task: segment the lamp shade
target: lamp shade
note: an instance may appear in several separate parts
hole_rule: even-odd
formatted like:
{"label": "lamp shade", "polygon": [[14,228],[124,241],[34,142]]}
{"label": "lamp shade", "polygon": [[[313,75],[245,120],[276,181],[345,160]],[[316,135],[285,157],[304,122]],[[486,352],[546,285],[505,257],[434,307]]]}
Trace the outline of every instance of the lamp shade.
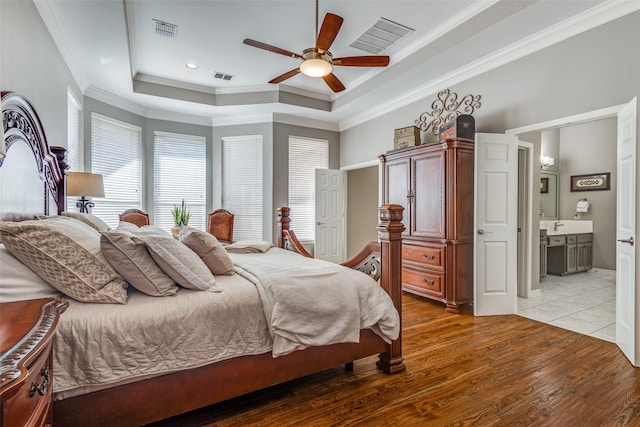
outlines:
{"label": "lamp shade", "polygon": [[104,190],[103,177],[101,174],[97,174],[80,172],[69,172],[67,175],[67,196],[74,196],[99,197],[104,197]]}

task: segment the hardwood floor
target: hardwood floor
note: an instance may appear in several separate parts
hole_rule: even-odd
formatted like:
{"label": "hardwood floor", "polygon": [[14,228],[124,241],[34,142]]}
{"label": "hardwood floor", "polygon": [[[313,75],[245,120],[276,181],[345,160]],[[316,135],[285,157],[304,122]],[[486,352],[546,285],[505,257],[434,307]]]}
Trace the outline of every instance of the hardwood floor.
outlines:
{"label": "hardwood floor", "polygon": [[277,425],[326,426],[331,425],[450,426],[640,426],[640,368],[634,368],[613,343],[534,321],[520,316],[474,317],[468,309],[459,315],[445,313],[443,305],[406,294],[403,298],[404,321],[403,342],[406,372],[391,377],[376,371],[374,357],[356,361],[352,373],[339,367],[157,423],[153,427],[196,426],[266,426]]}

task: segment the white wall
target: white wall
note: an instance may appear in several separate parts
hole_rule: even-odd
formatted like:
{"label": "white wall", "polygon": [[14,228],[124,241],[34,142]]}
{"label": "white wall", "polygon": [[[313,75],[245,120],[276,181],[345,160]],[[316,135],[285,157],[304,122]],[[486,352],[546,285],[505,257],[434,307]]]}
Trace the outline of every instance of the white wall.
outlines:
{"label": "white wall", "polygon": [[0,87],[2,91],[13,91],[25,96],[33,105],[43,124],[49,144],[55,146],[67,146],[67,88],[71,89],[78,100],[82,103],[82,93],[51,37],[34,4],[30,1],[10,1],[0,0]]}

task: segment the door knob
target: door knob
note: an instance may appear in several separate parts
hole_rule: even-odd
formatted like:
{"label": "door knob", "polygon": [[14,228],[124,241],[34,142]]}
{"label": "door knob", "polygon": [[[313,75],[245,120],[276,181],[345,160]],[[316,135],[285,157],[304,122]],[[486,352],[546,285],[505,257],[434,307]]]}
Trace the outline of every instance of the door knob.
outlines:
{"label": "door knob", "polygon": [[321,222],[317,222],[318,227],[319,226],[325,223]]}
{"label": "door knob", "polygon": [[628,239],[618,239],[619,242],[631,244],[629,245],[633,246],[634,244],[634,239],[635,238],[631,237]]}
{"label": "door knob", "polygon": [[478,229],[477,232],[479,235],[487,234],[491,234],[493,232],[485,232],[485,230],[483,229]]}

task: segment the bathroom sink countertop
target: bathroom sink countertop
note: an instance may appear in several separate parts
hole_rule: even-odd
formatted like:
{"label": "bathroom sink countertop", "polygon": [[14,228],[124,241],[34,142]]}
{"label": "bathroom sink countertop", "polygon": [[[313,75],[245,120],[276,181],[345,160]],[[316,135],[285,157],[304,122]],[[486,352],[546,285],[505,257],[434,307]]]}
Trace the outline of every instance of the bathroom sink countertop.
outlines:
{"label": "bathroom sink countertop", "polygon": [[[593,221],[589,220],[559,220],[557,221],[540,221],[540,229],[546,229],[549,236],[558,235],[593,233]],[[556,222],[558,224],[556,230],[554,230]]]}

